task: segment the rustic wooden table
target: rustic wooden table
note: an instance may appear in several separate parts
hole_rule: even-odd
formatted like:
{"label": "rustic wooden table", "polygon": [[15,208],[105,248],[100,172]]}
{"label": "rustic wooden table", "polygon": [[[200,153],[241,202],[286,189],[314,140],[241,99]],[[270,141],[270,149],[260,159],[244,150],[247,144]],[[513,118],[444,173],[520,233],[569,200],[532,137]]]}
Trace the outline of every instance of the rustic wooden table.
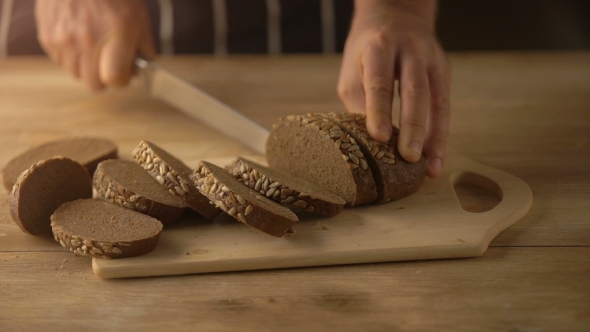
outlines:
{"label": "rustic wooden table", "polygon": [[[116,280],[101,280],[92,273],[90,259],[67,252],[48,237],[34,237],[21,233],[10,219],[6,192],[0,193],[0,331],[26,331],[59,329],[112,331],[125,329],[170,330],[230,330],[318,331],[330,329],[357,331],[438,330],[463,331],[523,331],[590,330],[590,59],[590,53],[513,53],[505,54],[451,54],[454,75],[451,147],[478,162],[511,172],[525,180],[533,189],[534,201],[530,214],[498,236],[486,253],[480,258],[372,264]],[[13,58],[0,61],[0,165],[24,149],[48,140],[74,135],[108,136],[119,144],[121,154],[127,156],[140,139],[149,139],[165,145],[193,165],[200,158],[230,156],[251,151],[165,105],[146,96],[139,81],[129,88],[99,94],[90,94],[60,69],[43,58]],[[278,116],[294,113],[343,110],[334,91],[340,58],[319,56],[274,58],[260,57],[231,57],[223,60],[204,57],[161,59],[161,63],[268,127]],[[472,210],[484,209],[495,200],[474,189],[461,188],[461,197]]]}

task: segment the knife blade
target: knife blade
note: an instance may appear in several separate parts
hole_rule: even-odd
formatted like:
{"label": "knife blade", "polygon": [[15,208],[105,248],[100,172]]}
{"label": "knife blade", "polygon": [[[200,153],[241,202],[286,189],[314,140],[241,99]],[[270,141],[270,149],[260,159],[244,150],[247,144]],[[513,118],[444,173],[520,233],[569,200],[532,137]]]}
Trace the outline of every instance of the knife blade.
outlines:
{"label": "knife blade", "polygon": [[143,78],[148,94],[171,105],[190,116],[234,139],[260,153],[264,154],[266,142],[269,133],[267,129],[205,92],[173,74],[156,63],[137,57],[135,64]]}

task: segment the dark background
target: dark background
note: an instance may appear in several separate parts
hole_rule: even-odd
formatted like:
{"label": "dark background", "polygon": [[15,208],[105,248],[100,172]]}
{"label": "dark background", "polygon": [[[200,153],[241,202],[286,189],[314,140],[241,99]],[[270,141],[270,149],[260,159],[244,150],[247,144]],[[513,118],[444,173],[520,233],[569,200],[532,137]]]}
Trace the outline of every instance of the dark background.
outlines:
{"label": "dark background", "polygon": [[[437,32],[444,48],[448,51],[491,51],[514,50],[590,50],[590,0],[440,0],[440,7],[437,25]],[[321,38],[319,18],[319,0],[281,0],[282,9],[290,9],[292,23],[285,19],[282,27],[283,53],[301,52],[308,53],[321,52]],[[43,53],[37,41],[32,9],[35,0],[15,0],[8,50],[8,54],[37,54]],[[211,53],[213,46],[211,27],[207,25],[198,28],[203,32],[196,37],[194,32],[175,34],[176,53]],[[353,8],[353,0],[335,0],[337,51],[342,51],[348,30]],[[258,37],[246,36],[242,33],[230,37],[230,53],[253,52],[266,52],[266,35],[263,30]],[[226,0],[230,9],[237,6],[236,11],[237,15],[244,15],[248,12],[255,12],[259,17],[249,15],[258,22],[264,22],[264,17],[259,14],[264,10],[264,6],[255,11],[255,0]],[[195,15],[185,15],[192,18],[196,17],[202,22],[208,18],[197,16],[210,7],[210,0],[172,0],[190,7],[195,7]],[[154,18],[154,32],[157,32],[157,0],[145,0]],[[234,20],[238,25],[230,25],[230,33],[233,29],[240,32],[247,31],[248,20]],[[175,23],[175,29],[182,26],[182,19]],[[193,42],[198,39],[204,39],[197,44]]]}

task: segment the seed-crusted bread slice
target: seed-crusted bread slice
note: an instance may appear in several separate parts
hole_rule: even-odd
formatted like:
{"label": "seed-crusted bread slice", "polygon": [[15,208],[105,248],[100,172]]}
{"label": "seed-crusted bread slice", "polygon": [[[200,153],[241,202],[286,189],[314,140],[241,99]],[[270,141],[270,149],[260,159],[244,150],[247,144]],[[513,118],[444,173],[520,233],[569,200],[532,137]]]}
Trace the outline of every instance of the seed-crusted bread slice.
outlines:
{"label": "seed-crusted bread slice", "polygon": [[222,211],[209,202],[211,201],[203,195],[194,187],[190,178],[193,170],[186,165],[180,160],[155,144],[144,140],[142,140],[133,152],[133,156],[138,163],[153,177],[171,193],[179,197],[191,208],[209,220],[213,219]]}
{"label": "seed-crusted bread slice", "polygon": [[156,219],[128,209],[97,199],[83,199],[64,203],[51,216],[51,227],[55,240],[63,246],[80,255],[102,258],[121,258],[137,256],[151,252],[156,246],[163,227],[162,223]]}
{"label": "seed-crusted bread slice", "polygon": [[289,209],[271,200],[249,188],[219,167],[202,160],[194,171],[192,177],[194,185],[218,207],[239,221],[261,231],[276,237],[282,237],[298,220],[297,216]]}
{"label": "seed-crusted bread slice", "polygon": [[95,191],[96,197],[105,199],[115,204],[131,209],[158,219],[165,225],[171,225],[178,221],[183,215],[186,210],[186,206],[181,199],[171,194],[144,170],[141,166],[134,162],[130,161],[115,159],[100,162],[93,177],[93,184]]}
{"label": "seed-crusted bread slice", "polygon": [[236,178],[236,179],[263,195],[277,202],[297,207],[306,211],[331,216],[336,215],[342,211],[346,202],[340,197],[314,184],[283,172],[266,167],[248,159],[240,157],[224,169]]}
{"label": "seed-crusted bread slice", "polygon": [[12,189],[10,196],[10,210],[12,218],[22,231],[35,235],[39,235],[51,232],[50,217],[59,206],[66,202],[82,198],[90,198],[92,194],[92,188],[91,179],[86,168],[71,159],[60,157],[54,157],[37,162],[21,173]]}
{"label": "seed-crusted bread slice", "polygon": [[423,157],[418,161],[414,163],[407,162],[399,153],[397,147],[399,131],[395,127],[390,142],[385,143],[379,142],[371,138],[366,127],[366,116],[363,114],[341,113],[316,113],[309,116],[322,116],[327,118],[339,125],[345,131],[356,140],[365,155],[373,173],[377,187],[378,197],[375,203],[382,203],[399,199],[417,191],[423,182],[426,176],[426,165]]}
{"label": "seed-crusted bread slice", "polygon": [[337,125],[322,116],[306,116],[292,115],[280,120],[271,130],[266,147],[268,164],[271,168],[286,172],[318,185],[339,196],[345,200],[349,206],[356,206],[373,202],[377,197],[377,191],[373,175],[366,159],[355,139],[351,137]]}
{"label": "seed-crusted bread slice", "polygon": [[2,171],[3,183],[6,188],[9,192],[20,174],[36,162],[56,156],[61,156],[72,159],[87,168],[91,176],[99,162],[103,160],[117,158],[117,147],[112,141],[100,138],[83,137],[77,138],[69,138],[61,140],[52,141],[28,150],[17,156],[8,162]]}

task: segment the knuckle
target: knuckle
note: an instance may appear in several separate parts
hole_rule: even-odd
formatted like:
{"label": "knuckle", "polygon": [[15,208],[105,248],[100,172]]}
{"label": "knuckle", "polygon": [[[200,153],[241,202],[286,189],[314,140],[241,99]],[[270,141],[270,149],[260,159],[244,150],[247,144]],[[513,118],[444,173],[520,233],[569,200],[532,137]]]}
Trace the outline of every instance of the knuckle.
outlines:
{"label": "knuckle", "polygon": [[366,89],[370,92],[375,94],[384,95],[391,95],[393,92],[393,82],[390,80],[384,77],[373,77],[366,85]]}
{"label": "knuckle", "polygon": [[439,113],[448,113],[450,110],[451,106],[451,102],[449,96],[437,96],[432,102],[434,106],[431,111],[441,114]]}
{"label": "knuckle", "polygon": [[391,39],[390,32],[387,30],[383,29],[379,29],[375,31],[371,37],[369,44],[372,47],[378,50],[384,50],[390,47],[391,45]]}
{"label": "knuckle", "polygon": [[429,97],[430,93],[430,89],[427,83],[425,82],[418,81],[415,81],[411,82],[405,86],[404,91],[407,95],[408,97],[412,99],[427,100]]}

